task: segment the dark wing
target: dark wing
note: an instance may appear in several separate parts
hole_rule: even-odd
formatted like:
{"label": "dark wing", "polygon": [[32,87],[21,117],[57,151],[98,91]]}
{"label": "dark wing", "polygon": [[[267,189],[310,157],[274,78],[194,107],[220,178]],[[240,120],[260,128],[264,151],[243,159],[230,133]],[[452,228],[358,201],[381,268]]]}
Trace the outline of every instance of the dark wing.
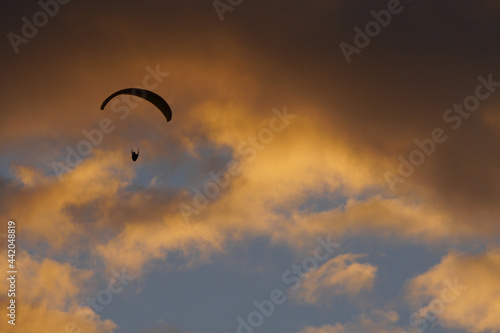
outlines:
{"label": "dark wing", "polygon": [[103,102],[101,106],[101,110],[105,110],[104,109],[110,100],[119,95],[126,94],[135,96],[140,97],[148,101],[157,107],[163,114],[167,120],[168,123],[172,118],[172,112],[170,107],[164,99],[160,96],[150,91],[144,89],[134,88],[126,88],[128,89],[123,89],[116,92],[111,95]]}

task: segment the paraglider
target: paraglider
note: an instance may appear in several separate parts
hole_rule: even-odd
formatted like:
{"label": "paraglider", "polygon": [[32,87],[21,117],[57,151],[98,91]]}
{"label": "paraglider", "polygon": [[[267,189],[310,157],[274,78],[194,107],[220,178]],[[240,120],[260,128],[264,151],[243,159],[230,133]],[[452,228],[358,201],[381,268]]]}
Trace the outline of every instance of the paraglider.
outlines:
{"label": "paraglider", "polygon": [[[115,97],[123,94],[136,96],[144,99],[148,101],[157,107],[162,113],[165,117],[168,123],[172,118],[172,112],[170,107],[166,101],[160,96],[148,90],[137,88],[128,88],[117,91],[104,100],[101,106],[102,111],[110,101]],[[132,148],[132,160],[135,161],[139,158],[139,151],[135,153]]]}
{"label": "paraglider", "polygon": [[132,148],[131,152],[132,156],[132,160],[135,161],[138,159],[139,155],[139,149],[137,153],[134,152]]}

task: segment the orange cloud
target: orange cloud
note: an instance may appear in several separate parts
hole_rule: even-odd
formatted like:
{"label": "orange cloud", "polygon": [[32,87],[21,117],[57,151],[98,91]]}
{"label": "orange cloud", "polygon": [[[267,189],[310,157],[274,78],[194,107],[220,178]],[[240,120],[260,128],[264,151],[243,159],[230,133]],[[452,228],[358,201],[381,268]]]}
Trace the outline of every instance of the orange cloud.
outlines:
{"label": "orange cloud", "polygon": [[473,255],[453,252],[442,258],[441,262],[424,273],[412,279],[408,285],[408,299],[414,308],[419,307],[412,319],[421,327],[437,320],[438,324],[445,327],[466,329],[471,332],[481,332],[500,329],[500,320],[497,315],[500,310],[500,300],[497,287],[500,282],[500,255],[497,250]]}
{"label": "orange cloud", "polygon": [[[12,333],[21,331],[25,332],[34,331],[44,333],[63,333],[80,331],[92,333],[112,333],[117,326],[110,320],[103,320],[89,308],[82,309],[77,304],[78,297],[84,290],[84,286],[93,275],[91,271],[75,268],[66,263],[62,263],[49,259],[37,260],[24,251],[17,255],[17,264],[22,273],[17,275],[16,288],[16,317],[15,326],[2,321],[2,332]],[[7,280],[3,279],[1,283],[2,290],[7,290]]]}
{"label": "orange cloud", "polygon": [[81,205],[98,200],[104,202],[112,199],[117,192],[129,182],[133,174],[131,169],[124,166],[124,156],[116,153],[105,153],[97,150],[92,158],[87,159],[74,169],[63,176],[62,182],[52,176],[41,176],[42,172],[32,167],[22,166],[13,167],[13,173],[17,176],[20,183],[15,191],[6,196],[7,208],[7,215],[11,216],[18,220],[23,222],[23,232],[28,236],[39,240],[44,238],[49,240],[53,247],[67,246],[83,231],[80,224],[69,217],[64,209],[71,205]]}
{"label": "orange cloud", "polygon": [[305,273],[304,281],[298,290],[293,292],[293,297],[302,302],[312,304],[331,302],[332,298],[338,295],[346,294],[352,297],[356,297],[362,290],[370,290],[373,286],[373,282],[378,268],[366,263],[362,264],[355,261],[365,255],[344,254],[339,255],[323,264],[319,269]]}
{"label": "orange cloud", "polygon": [[326,325],[319,327],[314,327],[310,326],[303,329],[298,333],[346,333],[350,332],[369,333],[375,332],[386,333],[399,333],[403,332],[412,333],[417,333],[417,329],[404,330],[396,325],[399,318],[398,314],[393,311],[387,311],[375,310],[362,314],[357,317],[355,322],[351,322],[344,324]]}

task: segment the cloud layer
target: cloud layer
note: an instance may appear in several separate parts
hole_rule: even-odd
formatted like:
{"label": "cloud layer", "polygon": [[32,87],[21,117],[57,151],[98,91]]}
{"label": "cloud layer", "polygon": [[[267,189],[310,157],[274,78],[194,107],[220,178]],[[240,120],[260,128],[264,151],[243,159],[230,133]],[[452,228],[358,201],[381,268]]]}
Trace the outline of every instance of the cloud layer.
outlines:
{"label": "cloud layer", "polygon": [[[58,13],[15,55],[7,38],[3,41],[0,116],[0,219],[19,221],[26,251],[19,259],[27,269],[23,312],[35,320],[23,322],[23,330],[56,332],[81,311],[76,302],[92,272],[105,274],[120,266],[138,275],[158,259],[170,265],[172,255],[183,254],[183,269],[209,263],[215,254],[226,253],[228,241],[248,242],[259,237],[271,239],[273,245],[285,245],[294,253],[304,253],[318,235],[334,235],[339,238],[360,235],[437,247],[441,244],[461,244],[480,239],[488,250],[479,256],[451,252],[426,273],[408,279],[408,303],[417,308],[440,299],[444,281],[464,283],[468,288],[439,314],[439,325],[476,332],[498,329],[497,275],[498,255],[494,253],[500,213],[500,141],[498,49],[498,2],[487,1],[402,2],[403,10],[348,64],[338,44],[355,42],[356,26],[363,30],[375,12],[387,8],[387,0],[365,3],[338,1],[274,1],[263,4],[245,2],[226,13],[221,23],[210,1],[131,4],[91,1],[61,5]],[[309,276],[296,298],[311,306],[330,302],[338,295],[358,296],[360,292],[374,288],[377,265],[358,262],[360,255],[346,254],[333,258]],[[168,100],[174,111],[173,121],[166,124],[159,113],[137,99],[119,101],[116,110],[98,110],[103,99],[116,89],[147,85]],[[398,318],[390,311],[382,319],[359,315],[357,323],[305,327],[304,333],[344,332],[349,327],[394,332]],[[4,37],[10,32],[22,34],[22,17],[32,18],[39,4],[1,4]],[[110,320],[98,319],[83,326],[89,332],[112,332],[117,326]],[[103,119],[114,127],[94,144],[88,134],[100,129]],[[464,111],[478,91],[488,94],[474,111]],[[131,145],[141,146],[141,159],[133,165],[128,156]],[[447,138],[426,153],[436,128]],[[414,156],[426,159],[404,176]],[[405,181],[388,184],[387,171]],[[77,151],[82,163],[67,166],[78,159],[69,151]],[[63,166],[64,173],[58,178],[54,165]]]}

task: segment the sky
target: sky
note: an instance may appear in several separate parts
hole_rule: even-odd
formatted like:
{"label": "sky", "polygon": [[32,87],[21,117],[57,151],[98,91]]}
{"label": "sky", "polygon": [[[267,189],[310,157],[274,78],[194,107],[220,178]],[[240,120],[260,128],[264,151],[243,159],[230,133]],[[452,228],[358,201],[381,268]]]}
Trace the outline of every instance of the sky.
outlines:
{"label": "sky", "polygon": [[[1,333],[22,332],[59,333],[343,333],[359,332],[412,333],[418,332],[459,333],[500,332],[500,132],[499,1],[493,0],[379,0],[370,1],[314,0],[119,1],[72,0],[4,1],[0,1],[1,30],[0,131],[0,245],[2,277],[8,275],[9,221],[15,221],[15,295],[11,295],[12,280],[0,279]],[[162,96],[173,109],[170,123],[153,104],[136,97],[117,96],[103,111],[99,106],[107,96],[123,88],[145,88]],[[140,149],[139,160],[132,162],[129,149]],[[7,307],[15,300],[15,317]]]}

